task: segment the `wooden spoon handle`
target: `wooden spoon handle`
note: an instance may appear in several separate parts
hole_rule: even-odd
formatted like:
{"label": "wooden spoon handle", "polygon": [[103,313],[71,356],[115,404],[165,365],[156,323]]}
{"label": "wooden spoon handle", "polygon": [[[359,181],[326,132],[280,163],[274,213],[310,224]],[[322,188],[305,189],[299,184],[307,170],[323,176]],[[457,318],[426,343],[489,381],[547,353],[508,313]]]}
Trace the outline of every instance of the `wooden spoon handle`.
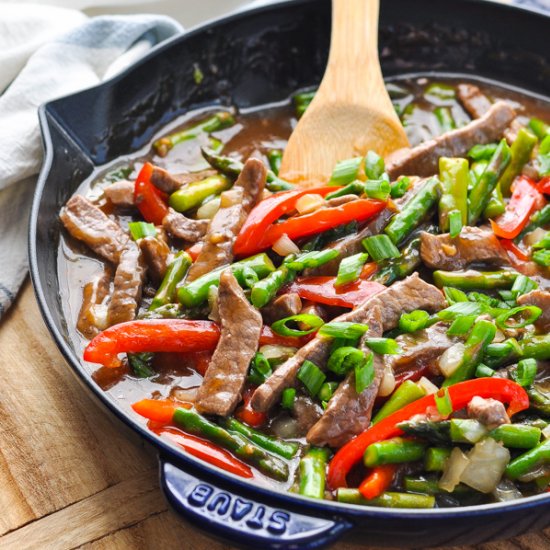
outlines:
{"label": "wooden spoon handle", "polygon": [[335,69],[346,67],[360,68],[364,70],[366,62],[378,65],[377,58],[379,0],[332,0],[332,33],[328,66]]}

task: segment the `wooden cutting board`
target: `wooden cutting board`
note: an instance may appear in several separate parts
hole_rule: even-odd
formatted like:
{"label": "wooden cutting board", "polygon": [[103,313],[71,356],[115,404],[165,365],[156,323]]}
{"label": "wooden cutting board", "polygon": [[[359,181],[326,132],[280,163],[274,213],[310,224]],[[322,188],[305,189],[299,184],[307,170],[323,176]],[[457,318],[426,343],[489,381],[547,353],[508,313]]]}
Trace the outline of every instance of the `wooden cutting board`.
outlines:
{"label": "wooden cutting board", "polygon": [[[0,325],[0,549],[69,549],[76,548],[111,549],[163,549],[222,550],[231,546],[214,542],[181,520],[169,510],[158,487],[156,458],[153,450],[148,448],[94,402],[72,373],[54,344],[40,316],[31,286],[28,281],[15,304]],[[511,540],[478,545],[479,550],[545,550],[550,548],[550,529]],[[337,550],[356,548],[343,543],[336,546]]]}

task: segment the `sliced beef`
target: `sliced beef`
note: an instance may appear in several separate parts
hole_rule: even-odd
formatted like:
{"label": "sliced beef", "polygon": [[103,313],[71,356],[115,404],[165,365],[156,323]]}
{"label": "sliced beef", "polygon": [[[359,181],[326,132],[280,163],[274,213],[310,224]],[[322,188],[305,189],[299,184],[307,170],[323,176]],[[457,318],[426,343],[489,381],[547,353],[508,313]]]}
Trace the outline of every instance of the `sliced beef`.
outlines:
{"label": "sliced beef", "polygon": [[300,296],[296,293],[289,292],[277,297],[269,304],[261,309],[262,316],[265,324],[270,325],[278,320],[300,313],[302,306],[302,302]]}
{"label": "sliced beef", "polygon": [[422,370],[426,365],[430,365],[434,374],[440,374],[439,369],[435,364],[435,360],[441,356],[445,351],[458,341],[454,338],[447,336],[448,326],[442,323],[438,323],[426,329],[418,331],[412,334],[404,334],[397,337],[396,340],[401,348],[402,352],[396,355],[384,355],[384,365],[391,368],[395,374],[414,369]]}
{"label": "sliced beef", "polygon": [[153,283],[158,286],[164,277],[171,257],[171,252],[169,247],[164,241],[151,236],[140,239],[139,244],[147,270],[149,276]]}
{"label": "sliced beef", "polygon": [[474,120],[467,125],[458,129],[447,132],[431,140],[425,142],[413,148],[401,149],[389,155],[386,161],[386,171],[393,180],[400,175],[414,174],[424,177],[436,174],[438,170],[438,162],[440,157],[464,157],[469,149],[476,144],[484,144],[498,140],[515,117],[515,110],[506,101],[499,101],[491,106],[488,112],[480,118]]}
{"label": "sliced beef", "polygon": [[221,207],[210,222],[204,241],[204,245],[196,260],[191,267],[187,279],[190,282],[212,270],[228,264],[233,260],[233,244],[249,212],[261,196],[265,185],[266,175],[266,168],[260,160],[248,158],[233,188],[221,194]]}
{"label": "sliced beef", "polygon": [[487,263],[495,265],[502,265],[510,263],[508,255],[492,231],[474,227],[465,227],[457,237],[451,238],[449,234],[434,235],[426,232],[421,232],[421,245],[420,249],[422,261],[432,269],[455,270],[463,269],[473,263]]}
{"label": "sliced beef", "polygon": [[119,264],[116,270],[114,281],[114,288],[108,308],[107,318],[109,326],[133,320],[141,299],[143,285],[146,271],[141,252],[137,244],[133,241],[128,241],[126,247],[121,254]]}
{"label": "sliced beef", "polygon": [[309,397],[304,395],[300,395],[295,398],[291,412],[292,417],[296,419],[298,430],[294,437],[301,437],[305,436],[313,425],[320,419],[323,414],[323,410],[318,403]]}
{"label": "sliced beef", "polygon": [[521,129],[525,127],[525,124],[523,124],[520,117],[518,117],[513,120],[508,128],[504,132],[504,136],[510,145],[514,142],[517,137],[518,133]]}
{"label": "sliced beef", "polygon": [[[384,331],[395,327],[402,313],[418,309],[426,309],[430,311],[437,311],[445,307],[446,303],[443,294],[435,287],[423,281],[418,275],[414,274],[366,300],[362,305],[338,317],[333,321],[361,323],[368,322],[369,314],[376,307],[381,308],[382,323]],[[297,353],[278,368],[265,383],[258,387],[252,396],[251,405],[256,411],[266,411],[278,401],[284,389],[294,385],[298,371],[305,360],[309,360],[321,368],[325,366],[331,347],[331,339],[317,336],[300,349]]]}
{"label": "sliced beef", "polygon": [[317,303],[311,302],[307,302],[302,308],[299,313],[304,314],[308,314],[315,315],[319,317],[325,321],[329,321],[329,314],[327,308]]}
{"label": "sliced beef", "polygon": [[83,291],[83,299],[78,318],[77,325],[79,332],[87,338],[91,339],[101,331],[107,328],[107,306],[110,290],[111,272],[105,269],[101,274],[97,276],[90,282],[85,285]]}
{"label": "sliced beef", "polygon": [[483,398],[479,396],[474,396],[468,405],[467,408],[468,417],[477,420],[483,424],[489,429],[493,429],[501,425],[510,423],[510,420],[506,412],[506,408],[500,401],[490,398]]}
{"label": "sliced beef", "polygon": [[[336,275],[342,258],[350,256],[364,251],[362,241],[367,237],[379,234],[387,224],[396,211],[386,208],[362,229],[359,232],[349,235],[330,244],[326,249],[335,249],[340,253],[336,258],[317,268],[311,268],[304,271],[304,276],[329,276]],[[412,183],[410,190],[401,198],[394,202],[397,211],[412,198],[418,188],[423,184],[424,180],[416,179]]]}
{"label": "sliced beef", "polygon": [[207,231],[209,222],[208,220],[198,220],[187,218],[187,217],[171,208],[169,208],[169,212],[164,218],[162,224],[167,233],[171,235],[172,237],[181,239],[191,243],[194,243],[203,238]]}
{"label": "sliced beef", "polygon": [[84,197],[80,195],[73,195],[61,211],[60,218],[67,231],[75,238],[86,244],[91,250],[104,259],[114,264],[118,263],[121,254],[124,249],[129,238],[120,226]]}
{"label": "sliced beef", "polygon": [[155,166],[152,171],[150,179],[151,183],[160,190],[166,193],[170,194],[180,189],[183,185],[182,181],[178,178],[167,171],[159,167]]}
{"label": "sliced beef", "polygon": [[[339,447],[364,430],[369,426],[374,404],[382,378],[384,369],[382,357],[374,353],[374,381],[362,392],[358,394],[355,387],[355,375],[352,370],[340,385],[330,400],[322,418],[308,431],[307,440],[310,444],[321,446],[327,445],[333,447]],[[370,308],[368,320],[369,329],[363,338],[381,337],[383,333],[382,315],[379,307]],[[360,347],[365,349],[365,345],[361,342]]]}
{"label": "sliced beef", "polygon": [[486,114],[490,109],[492,104],[486,95],[482,93],[478,87],[472,84],[463,83],[458,86],[457,91],[458,99],[472,118],[479,118]]}
{"label": "sliced beef", "polygon": [[198,393],[196,402],[196,406],[200,413],[228,416],[240,401],[250,362],[257,350],[262,327],[262,318],[259,312],[250,304],[230,269],[225,271],[221,274],[218,295],[218,305],[221,322],[221,333],[219,341]]}
{"label": "sliced beef", "polygon": [[104,194],[109,201],[114,205],[124,207],[130,207],[134,206],[134,193],[135,183],[127,180],[121,180],[113,183],[104,189]]}
{"label": "sliced beef", "polygon": [[521,296],[517,300],[518,305],[531,305],[539,307],[542,311],[542,313],[535,323],[535,325],[541,332],[550,332],[550,291],[546,290],[537,289]]}

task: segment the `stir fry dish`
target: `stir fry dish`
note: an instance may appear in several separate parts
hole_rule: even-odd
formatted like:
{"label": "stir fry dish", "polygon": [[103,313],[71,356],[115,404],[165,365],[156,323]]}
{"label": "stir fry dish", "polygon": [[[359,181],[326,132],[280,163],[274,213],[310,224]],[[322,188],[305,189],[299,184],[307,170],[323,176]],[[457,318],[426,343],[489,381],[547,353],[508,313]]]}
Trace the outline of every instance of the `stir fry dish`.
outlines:
{"label": "stir fry dish", "polygon": [[299,93],[280,110],[239,115],[229,111],[204,112],[173,132],[154,141],[149,151],[82,185],[61,210],[60,272],[80,279],[76,324],[85,360],[98,384],[132,406],[126,410],[160,437],[193,456],[243,478],[304,496],[362,505],[401,508],[453,507],[512,500],[550,490],[550,110],[542,101],[489,86],[448,80],[404,79],[387,85],[412,145],[383,159],[375,152],[339,161],[326,185],[294,186],[277,175],[290,126],[305,111],[315,92]]}

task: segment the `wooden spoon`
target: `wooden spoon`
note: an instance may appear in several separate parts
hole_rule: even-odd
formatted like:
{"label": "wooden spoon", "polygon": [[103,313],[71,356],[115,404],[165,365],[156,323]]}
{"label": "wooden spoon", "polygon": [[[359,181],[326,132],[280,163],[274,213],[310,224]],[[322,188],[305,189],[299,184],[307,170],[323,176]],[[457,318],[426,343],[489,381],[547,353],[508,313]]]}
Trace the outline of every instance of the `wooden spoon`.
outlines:
{"label": "wooden spoon", "polygon": [[369,149],[384,157],[394,150],[409,146],[406,135],[385,88],[378,57],[378,28],[379,0],[332,0],[332,33],[329,57],[326,71],[318,91],[293,132],[284,153],[280,173],[282,178],[305,186],[323,184],[328,181],[337,162],[354,156],[365,155]]}

